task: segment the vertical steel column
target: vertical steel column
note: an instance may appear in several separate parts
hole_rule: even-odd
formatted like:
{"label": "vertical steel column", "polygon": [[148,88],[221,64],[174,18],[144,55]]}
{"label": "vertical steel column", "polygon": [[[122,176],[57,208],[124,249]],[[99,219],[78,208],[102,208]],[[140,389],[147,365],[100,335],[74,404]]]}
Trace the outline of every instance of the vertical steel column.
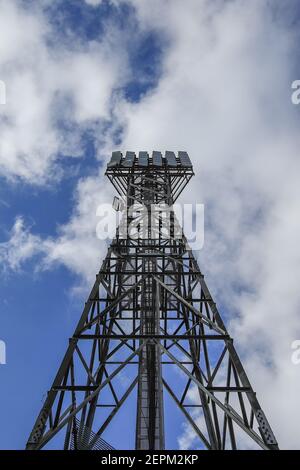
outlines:
{"label": "vertical steel column", "polygon": [[[165,448],[163,409],[163,392],[161,362],[161,354],[159,346],[156,342],[148,342],[140,352],[139,359],[138,397],[137,410],[136,437],[136,449],[143,450],[160,450]],[[153,278],[149,276],[144,279],[140,323],[140,331],[142,335],[150,335],[159,334],[160,316],[160,305],[159,286]],[[146,254],[151,252],[151,245],[156,242],[151,239],[151,205],[155,200],[155,179],[152,183],[149,178],[143,183],[142,200],[147,209],[148,216],[147,239],[143,241],[150,247],[143,252]],[[143,272],[151,274],[157,270],[157,262],[156,258],[149,259],[145,256],[142,260],[142,268]],[[146,340],[139,340],[141,345]]]}

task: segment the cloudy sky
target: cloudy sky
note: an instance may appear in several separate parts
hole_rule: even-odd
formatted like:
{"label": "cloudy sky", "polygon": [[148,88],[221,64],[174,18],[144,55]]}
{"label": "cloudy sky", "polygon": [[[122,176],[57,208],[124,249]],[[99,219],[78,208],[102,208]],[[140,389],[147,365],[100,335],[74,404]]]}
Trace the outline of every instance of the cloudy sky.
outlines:
{"label": "cloudy sky", "polygon": [[[49,387],[88,292],[106,249],[105,244],[96,238],[96,209],[99,203],[112,201],[114,191],[103,175],[106,162],[112,150],[187,150],[192,158],[196,175],[182,196],[181,202],[197,202],[205,204],[205,245],[197,254],[200,264],[244,362],[245,367],[282,448],[300,448],[299,423],[300,365],[293,364],[291,343],[300,338],[300,254],[299,250],[300,228],[299,208],[300,194],[300,107],[291,102],[291,83],[300,77],[300,10],[298,0],[150,0],[0,0],[0,79],[6,86],[6,104],[0,104],[0,339],[6,342],[8,364],[0,366],[1,448],[23,448],[45,393]],[[172,438],[172,446],[194,446],[193,436],[181,423]]]}

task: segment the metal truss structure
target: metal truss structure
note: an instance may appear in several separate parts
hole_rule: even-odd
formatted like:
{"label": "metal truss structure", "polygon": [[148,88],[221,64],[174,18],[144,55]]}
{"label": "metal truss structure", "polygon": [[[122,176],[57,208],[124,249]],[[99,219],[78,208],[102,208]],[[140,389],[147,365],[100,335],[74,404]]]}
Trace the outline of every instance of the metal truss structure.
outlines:
{"label": "metal truss structure", "polygon": [[[119,152],[114,152],[105,172],[120,195],[126,199],[125,214],[135,203],[142,204],[149,213],[151,205],[164,204],[170,209],[169,237],[165,235],[165,223],[161,214],[156,214],[156,230],[147,223],[141,237],[120,237],[121,223],[109,248],[53,383],[27,442],[27,449],[43,449],[57,434],[63,434],[64,449],[101,449],[111,447],[101,438],[113,420],[117,420],[119,410],[125,406],[129,396],[135,394],[136,412],[135,448],[149,450],[166,449],[164,405],[167,397],[181,413],[194,432],[196,448],[214,450],[246,448],[279,449],[275,437],[253,390],[228,332],[207,286],[197,261],[189,247],[185,236],[175,236],[176,220],[172,206],[193,175],[192,165],[186,152],[166,152],[164,156],[159,152],[126,153],[125,157]],[[125,386],[121,384],[120,377],[126,376]],[[131,433],[132,429],[126,429],[123,422],[124,432]]]}

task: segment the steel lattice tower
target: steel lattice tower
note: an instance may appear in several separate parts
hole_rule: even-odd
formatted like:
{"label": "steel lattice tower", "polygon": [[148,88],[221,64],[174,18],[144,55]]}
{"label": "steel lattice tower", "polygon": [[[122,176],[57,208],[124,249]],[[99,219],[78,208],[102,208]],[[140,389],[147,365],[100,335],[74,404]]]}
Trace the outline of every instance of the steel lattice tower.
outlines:
{"label": "steel lattice tower", "polygon": [[[156,214],[156,231],[148,222],[143,229],[144,237],[121,237],[122,221],[109,248],[64,357],[28,440],[26,449],[41,449],[57,435],[63,433],[64,449],[106,449],[111,448],[101,436],[113,420],[117,420],[119,410],[125,406],[129,396],[135,395],[136,412],[135,449],[165,450],[164,404],[167,397],[181,412],[199,439],[197,446],[204,449],[229,449],[246,448],[279,449],[275,437],[258,401],[207,285],[184,235],[175,237],[176,225],[173,204],[194,174],[191,162],[186,152],[166,152],[164,158],[160,152],[126,153],[114,152],[107,167],[106,175],[127,204],[125,211],[127,217],[134,203],[142,204],[148,212],[153,205],[165,205],[171,211],[169,236],[164,235],[164,221],[160,213]],[[125,374],[127,381],[125,389],[120,386],[120,376]],[[134,432],[123,423],[124,432]]]}

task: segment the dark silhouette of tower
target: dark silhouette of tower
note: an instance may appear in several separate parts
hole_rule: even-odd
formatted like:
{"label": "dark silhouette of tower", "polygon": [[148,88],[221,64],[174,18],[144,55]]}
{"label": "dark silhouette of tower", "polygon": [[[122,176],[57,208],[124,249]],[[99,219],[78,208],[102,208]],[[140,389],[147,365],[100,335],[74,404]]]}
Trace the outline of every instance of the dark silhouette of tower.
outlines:
{"label": "dark silhouette of tower", "polygon": [[[257,448],[278,449],[277,443],[270,426],[261,408],[215,303],[205,282],[204,277],[184,235],[180,233],[173,209],[174,203],[193,175],[193,168],[187,153],[153,152],[151,156],[146,152],[127,152],[124,158],[121,152],[114,152],[105,173],[123,200],[116,198],[113,207],[122,209],[123,217],[98,274],[79,321],[53,383],[27,442],[27,449],[41,449],[58,434],[63,434],[63,448],[68,449],[108,449],[112,448],[102,437],[112,420],[117,420],[119,410],[126,405],[128,398],[134,396],[136,405],[136,429],[126,428],[126,423],[122,423],[125,432],[135,434],[135,449],[162,450],[167,446],[165,425],[170,416],[164,416],[164,407],[167,399],[180,411],[199,439],[198,448],[215,449]],[[120,377],[126,376],[125,386],[120,387]]]}

